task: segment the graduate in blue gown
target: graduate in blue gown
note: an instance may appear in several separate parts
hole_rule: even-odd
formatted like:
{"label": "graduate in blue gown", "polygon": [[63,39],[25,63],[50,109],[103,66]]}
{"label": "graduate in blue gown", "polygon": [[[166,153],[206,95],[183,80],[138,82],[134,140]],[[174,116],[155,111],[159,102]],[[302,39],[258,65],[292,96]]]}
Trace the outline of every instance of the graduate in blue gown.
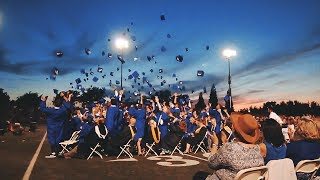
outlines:
{"label": "graduate in blue gown", "polygon": [[115,98],[112,98],[111,101],[111,105],[108,109],[107,112],[107,116],[105,122],[105,124],[108,130],[109,134],[111,137],[116,136],[117,133],[115,125],[119,118],[119,107],[116,105],[117,103]]}
{"label": "graduate in blue gown", "polygon": [[50,108],[51,107],[46,107],[46,103],[47,97],[43,96],[41,98],[40,107],[40,111],[44,112],[46,114],[47,120],[47,134],[49,143],[51,147],[51,154],[45,157],[48,158],[55,158],[58,153],[60,147],[59,144],[62,140],[63,132],[63,128],[65,123],[68,119],[68,113],[67,115],[68,108],[69,110],[71,106],[70,101],[72,94],[69,94],[67,98],[64,93],[60,93],[60,95],[55,98],[52,104],[56,107]]}

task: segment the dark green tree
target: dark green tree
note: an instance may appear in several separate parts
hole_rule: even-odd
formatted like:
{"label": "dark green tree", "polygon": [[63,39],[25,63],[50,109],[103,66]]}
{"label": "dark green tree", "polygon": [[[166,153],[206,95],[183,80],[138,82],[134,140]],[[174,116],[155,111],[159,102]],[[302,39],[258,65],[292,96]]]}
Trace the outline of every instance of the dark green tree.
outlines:
{"label": "dark green tree", "polygon": [[216,89],[214,83],[211,88],[210,96],[209,101],[210,104],[211,102],[211,106],[214,110],[215,109],[218,103],[218,101]]}
{"label": "dark green tree", "polygon": [[6,126],[6,121],[9,120],[10,114],[10,99],[9,95],[5,92],[4,93],[4,89],[0,88],[0,108],[1,106],[0,111],[1,116],[0,123],[0,129],[4,129],[6,128],[5,124]]}

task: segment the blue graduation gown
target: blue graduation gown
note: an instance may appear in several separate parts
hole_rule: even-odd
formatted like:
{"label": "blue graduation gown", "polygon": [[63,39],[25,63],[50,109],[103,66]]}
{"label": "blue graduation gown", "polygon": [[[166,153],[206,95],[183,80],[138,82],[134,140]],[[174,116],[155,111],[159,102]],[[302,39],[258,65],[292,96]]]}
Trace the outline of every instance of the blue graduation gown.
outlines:
{"label": "blue graduation gown", "polygon": [[221,130],[220,126],[221,128],[222,119],[221,115],[216,109],[212,109],[210,106],[209,113],[209,114],[215,118],[216,120],[216,125],[215,130],[214,130],[216,134],[220,134]]}
{"label": "blue graduation gown", "polygon": [[68,119],[67,111],[70,107],[71,105],[69,102],[63,101],[63,105],[58,109],[54,108],[46,107],[46,102],[42,101],[40,103],[40,111],[44,112],[46,114],[47,118],[47,130],[48,140],[51,145],[53,145],[58,146],[61,141],[62,141],[63,135],[63,128],[65,123]]}
{"label": "blue graduation gown", "polygon": [[164,112],[161,112],[157,114],[157,121],[159,121],[160,117],[160,115],[162,115],[161,118],[163,120],[163,124],[161,124],[163,125],[159,124],[159,129],[161,133],[161,139],[165,137],[166,136],[168,132],[168,128],[169,118],[168,114]]}
{"label": "blue graduation gown", "polygon": [[119,114],[119,107],[114,105],[112,105],[108,108],[107,112],[107,116],[105,122],[106,128],[107,126],[108,131],[111,136],[115,136],[116,134],[116,129],[115,125],[118,120]]}
{"label": "blue graduation gown", "polygon": [[134,138],[135,141],[139,139],[139,138],[143,138],[144,136],[145,127],[146,119],[146,110],[144,109],[137,109],[133,110],[131,108],[131,111],[133,111],[133,115],[136,119],[136,124],[135,126],[137,130],[137,132]]}

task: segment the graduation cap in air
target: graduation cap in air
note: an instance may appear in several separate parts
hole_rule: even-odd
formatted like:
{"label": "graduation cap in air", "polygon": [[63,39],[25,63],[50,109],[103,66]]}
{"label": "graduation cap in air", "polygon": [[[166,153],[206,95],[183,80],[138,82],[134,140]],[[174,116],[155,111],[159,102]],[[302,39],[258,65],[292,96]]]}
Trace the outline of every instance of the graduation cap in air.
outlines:
{"label": "graduation cap in air", "polygon": [[180,88],[179,87],[178,85],[174,84],[172,87],[173,90],[176,91]]}
{"label": "graduation cap in air", "polygon": [[200,70],[197,71],[197,76],[202,76],[200,77],[204,76],[204,71]]}
{"label": "graduation cap in air", "polygon": [[134,85],[131,85],[132,88],[134,88]]}
{"label": "graduation cap in air", "polygon": [[167,38],[171,38],[171,35],[169,34],[167,34]]}
{"label": "graduation cap in air", "polygon": [[138,83],[137,82],[138,86],[142,85],[139,83]]}
{"label": "graduation cap in air", "polygon": [[116,79],[116,84],[120,84],[121,83],[117,80]]}
{"label": "graduation cap in air", "polygon": [[113,72],[110,72],[110,76],[113,76]]}
{"label": "graduation cap in air", "polygon": [[135,36],[131,36],[132,41],[136,41],[136,37]]}
{"label": "graduation cap in air", "polygon": [[107,39],[109,43],[111,40],[111,39]]}
{"label": "graduation cap in air", "polygon": [[161,81],[165,84],[166,82],[166,80]]}
{"label": "graduation cap in air", "polygon": [[134,76],[130,75],[128,77],[129,81],[131,79],[133,79],[133,77]]}
{"label": "graduation cap in air", "polygon": [[89,55],[91,54],[91,50],[87,48],[86,47],[85,52],[88,56]]}
{"label": "graduation cap in air", "polygon": [[125,63],[125,62],[122,56],[120,55],[117,56],[117,57],[119,61],[123,64]]}
{"label": "graduation cap in air", "polygon": [[145,77],[144,78],[143,76],[142,81],[144,84],[147,80],[147,78]]}
{"label": "graduation cap in air", "polygon": [[93,75],[95,73],[91,71],[90,74],[91,75]]}
{"label": "graduation cap in air", "polygon": [[166,19],[165,16],[166,15],[161,15],[160,18],[161,21],[164,21]]}
{"label": "graduation cap in air", "polygon": [[179,84],[183,84],[183,81],[179,81]]}
{"label": "graduation cap in air", "polygon": [[147,60],[150,61],[151,61],[152,58],[149,56],[147,56]]}
{"label": "graduation cap in air", "polygon": [[103,69],[104,68],[98,67],[97,72],[102,73]]}
{"label": "graduation cap in air", "polygon": [[134,25],[133,21],[132,23],[131,21],[131,25]]}
{"label": "graduation cap in air", "polygon": [[84,82],[86,82],[86,79],[83,79]]}
{"label": "graduation cap in air", "polygon": [[165,85],[163,84],[165,83],[161,82],[161,86]]}
{"label": "graduation cap in air", "polygon": [[138,50],[138,46],[136,44],[135,46],[135,50],[137,51]]}
{"label": "graduation cap in air", "polygon": [[128,69],[128,72],[131,72],[131,69]]}
{"label": "graduation cap in air", "polygon": [[166,51],[166,47],[162,46],[161,48],[161,52],[165,52]]}
{"label": "graduation cap in air", "polygon": [[127,28],[127,32],[130,32],[130,28]]}
{"label": "graduation cap in air", "polygon": [[142,72],[142,75],[145,75],[145,72]]}
{"label": "graduation cap in air", "polygon": [[113,85],[112,84],[111,79],[109,82],[109,86]]}
{"label": "graduation cap in air", "polygon": [[100,79],[98,77],[94,77],[92,80],[95,82],[96,82]]}
{"label": "graduation cap in air", "polygon": [[81,84],[77,84],[77,88],[76,86],[77,89],[82,89],[82,85]]}
{"label": "graduation cap in air", "polygon": [[54,75],[50,75],[50,80],[56,81],[54,80],[56,80],[56,76]]}
{"label": "graduation cap in air", "polygon": [[63,56],[63,52],[61,51],[57,51],[56,54],[57,57],[62,57]]}
{"label": "graduation cap in air", "polygon": [[117,66],[117,71],[119,71],[119,68]]}
{"label": "graduation cap in air", "polygon": [[136,96],[139,96],[141,94],[137,91],[136,90],[133,94]]}
{"label": "graduation cap in air", "polygon": [[183,61],[183,56],[182,55],[178,55],[177,57],[176,55],[176,61],[181,62]]}
{"label": "graduation cap in air", "polygon": [[107,53],[109,54],[107,55],[110,60],[112,58],[112,54],[111,53]]}
{"label": "graduation cap in air", "polygon": [[151,74],[153,71],[153,69],[150,69]]}
{"label": "graduation cap in air", "polygon": [[160,79],[163,79],[163,76],[160,76]]}
{"label": "graduation cap in air", "polygon": [[206,47],[206,50],[210,50],[208,49],[210,48],[208,44]]}
{"label": "graduation cap in air", "polygon": [[188,52],[189,50],[189,48],[185,48],[185,51]]}
{"label": "graduation cap in air", "polygon": [[159,69],[159,73],[163,73],[163,69]]}
{"label": "graduation cap in air", "polygon": [[151,82],[150,84],[149,82],[148,85],[151,89],[152,85]]}
{"label": "graduation cap in air", "polygon": [[72,83],[71,81],[70,85],[74,84]]}
{"label": "graduation cap in air", "polygon": [[105,52],[103,50],[102,52],[102,56],[105,56]]}
{"label": "graduation cap in air", "polygon": [[54,94],[58,94],[58,90],[57,89],[53,89]]}
{"label": "graduation cap in air", "polygon": [[52,71],[52,73],[55,77],[56,76],[60,73],[59,72],[58,68],[54,67]]}
{"label": "graduation cap in air", "polygon": [[175,72],[172,76],[172,77],[176,77],[176,76]]}
{"label": "graduation cap in air", "polygon": [[133,60],[136,61],[140,59],[138,57],[134,57]]}
{"label": "graduation cap in air", "polygon": [[106,76],[105,73],[102,77],[103,78],[107,77]]}
{"label": "graduation cap in air", "polygon": [[194,93],[194,90],[192,90],[191,93]]}
{"label": "graduation cap in air", "polygon": [[85,69],[82,69],[80,70],[81,74],[85,74]]}
{"label": "graduation cap in air", "polygon": [[139,77],[139,73],[136,71],[135,70],[132,74],[132,75],[134,78],[138,78]]}

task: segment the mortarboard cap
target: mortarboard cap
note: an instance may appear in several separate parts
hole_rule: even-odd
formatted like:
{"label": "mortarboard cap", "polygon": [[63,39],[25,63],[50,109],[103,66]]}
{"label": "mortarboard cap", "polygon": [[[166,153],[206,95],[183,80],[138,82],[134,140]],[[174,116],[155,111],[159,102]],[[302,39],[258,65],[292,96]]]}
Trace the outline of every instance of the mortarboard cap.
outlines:
{"label": "mortarboard cap", "polygon": [[102,56],[105,56],[105,52],[103,50],[102,52]]}
{"label": "mortarboard cap", "polygon": [[79,78],[78,78],[74,81],[78,84],[80,84],[81,83],[81,79]]}
{"label": "mortarboard cap", "polygon": [[85,76],[88,77],[90,75],[87,73],[85,73]]}
{"label": "mortarboard cap", "polygon": [[128,69],[128,72],[131,72],[131,69]]}
{"label": "mortarboard cap", "polygon": [[185,51],[188,52],[189,50],[189,48],[185,48]]}
{"label": "mortarboard cap", "polygon": [[133,60],[136,61],[140,59],[138,57],[134,57]]}
{"label": "mortarboard cap", "polygon": [[142,72],[142,75],[145,75],[145,72]]}
{"label": "mortarboard cap", "polygon": [[116,79],[116,84],[120,84],[121,83],[117,80]]}
{"label": "mortarboard cap", "polygon": [[138,50],[138,46],[136,44],[135,46],[135,50],[137,51]]}
{"label": "mortarboard cap", "polygon": [[56,76],[60,73],[59,72],[58,68],[54,67],[52,73],[52,74]]}
{"label": "mortarboard cap", "polygon": [[138,83],[137,82],[138,86],[142,85],[139,83]]}
{"label": "mortarboard cap", "polygon": [[57,89],[53,89],[54,94],[58,94],[58,90]]}
{"label": "mortarboard cap", "polygon": [[144,76],[142,80],[143,82],[144,84],[147,80],[146,76],[145,78]]}
{"label": "mortarboard cap", "polygon": [[87,48],[86,47],[85,52],[88,56],[89,55],[91,54],[91,50]]}
{"label": "mortarboard cap", "polygon": [[132,79],[133,77],[134,76],[130,75],[129,74],[128,79]]}
{"label": "mortarboard cap", "polygon": [[110,39],[106,39],[110,42],[112,40]]}
{"label": "mortarboard cap", "polygon": [[139,77],[139,73],[136,71],[135,70],[132,74],[132,75],[134,78],[138,78]]}
{"label": "mortarboard cap", "polygon": [[147,60],[150,61],[151,61],[152,58],[149,56],[147,56]]}
{"label": "mortarboard cap", "polygon": [[165,19],[165,15],[161,15],[160,18],[161,21],[164,21]]}
{"label": "mortarboard cap", "polygon": [[159,69],[159,73],[162,73],[163,71],[163,69]]}
{"label": "mortarboard cap", "polygon": [[130,32],[130,28],[127,28],[127,32]]}
{"label": "mortarboard cap", "polygon": [[77,84],[77,89],[81,89],[82,87],[82,85],[81,84]]}
{"label": "mortarboard cap", "polygon": [[183,81],[179,81],[179,84],[183,84]]}
{"label": "mortarboard cap", "polygon": [[85,74],[85,69],[81,69],[80,72],[83,74]]}
{"label": "mortarboard cap", "polygon": [[56,54],[57,57],[62,57],[63,56],[63,52],[61,51],[57,51]]}
{"label": "mortarboard cap", "polygon": [[173,74],[172,77],[176,77],[176,74]]}
{"label": "mortarboard cap", "polygon": [[109,57],[107,58],[112,58],[112,54],[110,53],[109,52],[107,56]]}
{"label": "mortarboard cap", "polygon": [[178,62],[182,62],[183,60],[183,56],[182,55],[178,55],[177,57],[176,55],[176,59]]}
{"label": "mortarboard cap", "polygon": [[100,79],[98,77],[94,77],[92,80],[95,82],[96,82]]}
{"label": "mortarboard cap", "polygon": [[169,34],[167,34],[167,38],[171,38],[171,35]]}
{"label": "mortarboard cap", "polygon": [[113,76],[113,72],[110,72],[110,76]]}
{"label": "mortarboard cap", "polygon": [[200,70],[197,71],[197,76],[204,76],[204,71]]}
{"label": "mortarboard cap", "polygon": [[97,72],[102,73],[103,69],[104,68],[99,67],[98,68]]}
{"label": "mortarboard cap", "polygon": [[132,88],[134,88],[134,85],[131,85]]}
{"label": "mortarboard cap", "polygon": [[151,74],[153,71],[153,69],[150,69]]}
{"label": "mortarboard cap", "polygon": [[135,36],[131,36],[132,41],[136,41],[136,37]]}
{"label": "mortarboard cap", "polygon": [[166,50],[166,49],[163,45],[161,48],[161,52],[165,52]]}
{"label": "mortarboard cap", "polygon": [[119,71],[119,67],[117,67],[117,71]]}
{"label": "mortarboard cap", "polygon": [[208,49],[210,48],[208,44],[206,47],[206,50],[210,50]]}

